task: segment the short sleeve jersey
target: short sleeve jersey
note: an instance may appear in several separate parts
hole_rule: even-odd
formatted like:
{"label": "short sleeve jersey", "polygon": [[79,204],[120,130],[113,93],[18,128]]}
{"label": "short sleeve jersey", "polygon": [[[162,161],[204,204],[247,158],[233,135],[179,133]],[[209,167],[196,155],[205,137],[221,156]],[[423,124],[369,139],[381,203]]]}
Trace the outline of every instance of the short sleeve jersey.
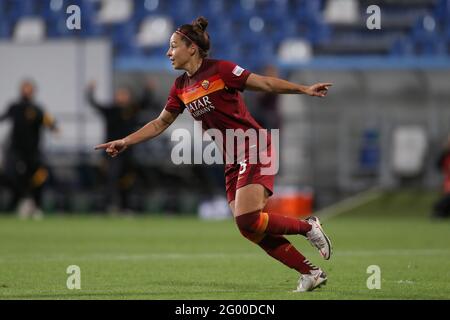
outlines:
{"label": "short sleeve jersey", "polygon": [[[171,89],[165,108],[168,111],[174,113],[182,113],[186,108],[195,120],[201,121],[204,130],[213,129],[218,129],[226,141],[226,129],[241,129],[245,131],[249,129],[253,129],[257,131],[262,128],[254,119],[250,114],[239,91],[244,91],[246,81],[251,73],[239,66],[231,62],[220,60],[208,59],[204,59],[199,69],[190,77],[185,73],[176,79]],[[224,141],[224,149],[227,143]]]}

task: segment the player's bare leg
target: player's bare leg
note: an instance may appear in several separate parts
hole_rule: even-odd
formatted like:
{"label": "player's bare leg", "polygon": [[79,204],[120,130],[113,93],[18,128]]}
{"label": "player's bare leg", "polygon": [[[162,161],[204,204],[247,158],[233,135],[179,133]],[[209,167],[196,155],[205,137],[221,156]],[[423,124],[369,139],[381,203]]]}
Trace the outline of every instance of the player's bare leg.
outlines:
{"label": "player's bare leg", "polygon": [[312,226],[309,222],[293,218],[270,214],[262,212],[268,200],[269,194],[265,187],[259,184],[251,184],[240,188],[236,191],[236,199],[230,202],[230,207],[236,220],[239,229],[243,236],[258,245],[271,256],[291,268],[296,270],[302,274],[297,291],[306,291],[311,290],[326,282],[326,275],[318,268],[312,265],[282,234],[302,234],[306,236],[308,232],[312,230]]}
{"label": "player's bare leg", "polygon": [[235,206],[235,211],[234,216],[236,217],[248,213],[263,209],[268,201],[269,194],[265,187],[259,184],[250,184],[236,190],[236,198],[234,202]]}
{"label": "player's bare leg", "polygon": [[252,233],[263,233],[276,235],[299,234],[306,236],[308,235],[305,234],[311,230],[311,224],[307,221],[295,218],[263,212],[265,206],[269,197],[269,193],[263,185],[259,184],[250,184],[237,189],[234,204],[234,215],[239,227],[243,230]]}

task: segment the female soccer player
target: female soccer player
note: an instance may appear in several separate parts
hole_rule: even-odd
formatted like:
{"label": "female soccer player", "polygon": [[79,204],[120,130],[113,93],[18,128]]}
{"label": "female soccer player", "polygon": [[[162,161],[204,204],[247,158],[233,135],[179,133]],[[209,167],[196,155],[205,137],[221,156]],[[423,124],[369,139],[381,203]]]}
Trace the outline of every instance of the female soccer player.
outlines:
{"label": "female soccer player", "polygon": [[[167,55],[174,69],[186,71],[174,81],[165,107],[159,117],[147,123],[144,127],[122,139],[112,141],[96,146],[95,149],[105,149],[110,156],[115,157],[130,146],[158,136],[172,124],[180,113],[187,109],[196,120],[202,121],[203,130],[212,129],[220,130],[225,138],[227,129],[241,129],[245,131],[257,131],[263,128],[251,117],[239,92],[245,89],[282,94],[307,94],[311,96],[324,97],[327,93],[330,83],[319,83],[309,86],[300,85],[276,78],[263,76],[252,73],[231,62],[206,58],[210,47],[209,35],[206,31],[208,21],[200,16],[191,24],[182,25],[171,36]],[[325,234],[317,217],[311,217],[305,220],[296,219],[262,211],[265,206],[269,196],[273,193],[274,175],[262,174],[262,169],[268,166],[260,161],[249,161],[247,156],[252,148],[271,150],[270,137],[267,137],[267,144],[263,149],[261,145],[245,145],[245,157],[238,159],[234,156],[235,163],[225,165],[226,192],[228,201],[238,227],[243,236],[257,244],[271,256],[301,274],[296,292],[310,291],[327,282],[327,276],[321,269],[312,265],[283,235],[298,234],[305,236],[319,251],[323,258],[327,260],[331,257],[331,242]],[[235,150],[227,150],[225,142],[222,153],[229,153]]]}

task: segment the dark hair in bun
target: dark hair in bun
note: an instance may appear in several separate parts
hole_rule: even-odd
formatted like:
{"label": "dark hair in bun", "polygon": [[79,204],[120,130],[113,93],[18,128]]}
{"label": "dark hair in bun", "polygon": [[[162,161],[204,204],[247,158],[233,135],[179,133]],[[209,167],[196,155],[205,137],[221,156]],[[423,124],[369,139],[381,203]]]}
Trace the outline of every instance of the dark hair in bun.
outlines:
{"label": "dark hair in bun", "polygon": [[208,25],[208,20],[205,18],[201,16],[202,17],[199,17],[194,21],[192,23],[194,30],[201,32],[204,32],[206,29]]}
{"label": "dark hair in bun", "polygon": [[208,20],[204,17],[201,16],[196,19],[190,24],[185,24],[178,28],[177,31],[182,36],[182,40],[189,46],[193,43],[197,45],[199,49],[200,56],[203,58],[207,57],[210,49],[210,40],[209,35],[206,31],[208,24]]}

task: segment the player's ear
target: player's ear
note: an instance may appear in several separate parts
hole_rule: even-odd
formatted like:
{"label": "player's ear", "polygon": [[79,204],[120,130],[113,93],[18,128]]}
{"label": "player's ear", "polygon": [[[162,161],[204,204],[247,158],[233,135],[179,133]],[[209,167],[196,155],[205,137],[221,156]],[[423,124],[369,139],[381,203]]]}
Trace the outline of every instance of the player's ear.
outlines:
{"label": "player's ear", "polygon": [[188,49],[191,56],[194,56],[195,54],[198,50],[198,48],[193,44],[191,44]]}

